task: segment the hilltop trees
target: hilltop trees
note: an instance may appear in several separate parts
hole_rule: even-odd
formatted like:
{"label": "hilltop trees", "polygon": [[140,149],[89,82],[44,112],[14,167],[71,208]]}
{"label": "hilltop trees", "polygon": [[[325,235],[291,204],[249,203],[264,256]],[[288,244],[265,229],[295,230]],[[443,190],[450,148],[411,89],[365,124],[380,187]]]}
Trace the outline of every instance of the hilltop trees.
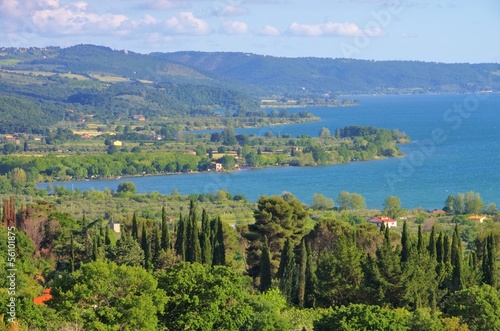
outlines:
{"label": "hilltop trees", "polygon": [[248,274],[254,277],[260,274],[260,258],[264,235],[268,240],[269,250],[271,258],[271,270],[273,277],[278,269],[279,259],[287,238],[289,238],[294,246],[298,244],[301,239],[306,232],[305,225],[307,214],[302,205],[296,198],[290,195],[286,196],[264,196],[260,197],[257,203],[257,209],[254,211],[255,223],[248,225],[248,231],[241,234],[249,241],[249,246],[247,250],[247,262],[249,266]]}
{"label": "hilltop trees", "polygon": [[48,305],[60,312],[60,317],[65,319],[69,322],[76,322],[93,329],[100,330],[122,327],[126,324],[128,329],[143,330],[157,330],[158,323],[157,312],[161,312],[166,301],[165,293],[157,288],[157,280],[143,268],[123,265],[119,266],[112,262],[97,261],[82,265],[79,270],[71,274],[64,274],[55,279],[51,293],[53,297]]}

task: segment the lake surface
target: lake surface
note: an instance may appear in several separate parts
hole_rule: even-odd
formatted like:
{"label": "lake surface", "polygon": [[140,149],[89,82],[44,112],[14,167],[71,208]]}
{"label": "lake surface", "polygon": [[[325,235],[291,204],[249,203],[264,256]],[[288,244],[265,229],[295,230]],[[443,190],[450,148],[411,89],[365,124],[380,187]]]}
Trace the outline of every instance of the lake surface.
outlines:
{"label": "lake surface", "polygon": [[[101,190],[107,187],[115,191],[121,181],[135,182],[139,192],[158,192],[168,194],[175,188],[182,194],[206,193],[224,189],[233,194],[243,194],[253,202],[261,195],[278,195],[289,191],[305,203],[310,203],[314,193],[320,193],[335,200],[340,191],[356,192],[364,196],[369,208],[381,208],[385,197],[392,195],[398,196],[405,208],[423,207],[427,209],[442,208],[447,195],[470,191],[479,192],[486,203],[493,202],[500,206],[500,94],[482,94],[477,95],[357,96],[361,104],[356,107],[334,108],[305,108],[323,119],[319,122],[294,125],[286,125],[252,129],[237,129],[237,133],[257,134],[262,135],[269,131],[284,134],[317,136],[323,126],[332,132],[347,125],[371,125],[383,128],[405,131],[412,138],[412,142],[401,147],[406,156],[402,158],[381,160],[320,167],[290,167],[243,170],[232,173],[208,173],[138,177],[115,180],[65,182],[52,184],[85,190],[91,188]],[[305,109],[291,109],[290,112],[301,111]],[[47,183],[39,186],[47,188]]]}

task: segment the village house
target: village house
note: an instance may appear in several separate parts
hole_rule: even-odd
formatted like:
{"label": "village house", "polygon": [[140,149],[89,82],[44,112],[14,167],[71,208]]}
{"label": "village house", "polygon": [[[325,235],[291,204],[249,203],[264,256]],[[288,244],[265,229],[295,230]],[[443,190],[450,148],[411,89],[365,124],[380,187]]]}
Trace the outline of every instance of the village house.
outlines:
{"label": "village house", "polygon": [[377,216],[370,219],[369,218],[368,222],[375,225],[379,228],[380,228],[383,223],[386,228],[397,227],[397,221],[387,216]]}
{"label": "village house", "polygon": [[116,233],[120,233],[121,231],[121,223],[113,222],[109,222],[108,224],[110,229],[114,231]]}
{"label": "village house", "polygon": [[487,216],[483,215],[472,215],[468,217],[469,220],[476,221],[480,223],[483,223],[487,218]]}

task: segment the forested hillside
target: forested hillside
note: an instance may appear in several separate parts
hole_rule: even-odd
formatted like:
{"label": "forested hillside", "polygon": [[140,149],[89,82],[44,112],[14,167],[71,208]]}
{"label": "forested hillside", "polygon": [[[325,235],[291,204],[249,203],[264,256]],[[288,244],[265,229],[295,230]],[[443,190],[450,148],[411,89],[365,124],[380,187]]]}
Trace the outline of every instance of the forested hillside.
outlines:
{"label": "forested hillside", "polygon": [[194,52],[175,52],[177,53],[151,54],[156,57],[188,66],[207,74],[215,74],[243,82],[252,85],[264,87],[270,91],[285,93],[297,93],[302,90],[312,92],[349,94],[358,93],[454,93],[475,92],[483,90],[500,90],[500,64],[456,64],[432,63],[413,61],[376,61],[345,59],[315,58],[283,58],[243,53],[218,52],[214,53]]}

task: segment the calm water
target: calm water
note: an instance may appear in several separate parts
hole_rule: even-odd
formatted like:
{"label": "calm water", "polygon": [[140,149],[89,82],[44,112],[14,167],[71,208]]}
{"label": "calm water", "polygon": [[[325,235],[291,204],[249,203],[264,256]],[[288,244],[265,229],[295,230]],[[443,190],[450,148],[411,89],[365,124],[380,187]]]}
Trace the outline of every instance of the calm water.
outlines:
{"label": "calm water", "polygon": [[242,170],[234,173],[211,173],[141,177],[116,180],[56,183],[52,185],[64,185],[68,188],[103,190],[106,186],[115,191],[121,181],[133,181],[141,192],[171,193],[175,187],[181,194],[204,193],[225,189],[234,194],[242,194],[255,201],[261,195],[281,194],[286,191],[291,192],[303,202],[310,203],[315,192],[335,199],[342,190],[363,194],[369,208],[381,208],[385,198],[390,195],[399,196],[405,208],[423,207],[428,209],[441,208],[447,196],[458,192],[477,191],[486,203],[493,202],[500,206],[500,141],[498,134],[500,127],[500,95],[486,94],[481,95],[382,96],[357,97],[362,104],[357,107],[308,109],[323,120],[319,122],[254,129],[241,129],[236,132],[263,134],[268,131],[284,134],[317,136],[322,127],[327,127],[333,134],[335,129],[348,125],[369,125],[408,132],[412,139],[412,143],[400,146],[407,156],[403,158],[382,160],[321,167],[298,168],[294,167]]}

